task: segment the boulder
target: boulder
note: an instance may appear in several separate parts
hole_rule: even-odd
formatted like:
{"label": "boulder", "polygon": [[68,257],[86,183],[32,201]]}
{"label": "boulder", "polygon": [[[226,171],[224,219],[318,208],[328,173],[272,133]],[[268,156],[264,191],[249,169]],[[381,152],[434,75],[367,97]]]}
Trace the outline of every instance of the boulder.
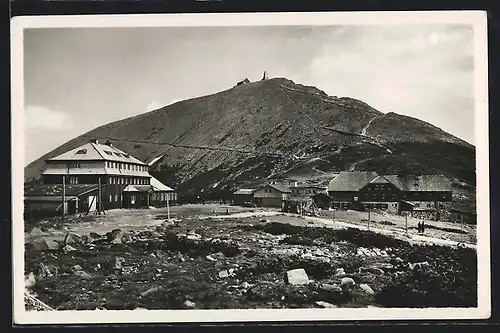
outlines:
{"label": "boulder", "polygon": [[408,264],[411,271],[412,270],[417,269],[417,268],[420,269],[426,268],[430,266],[429,262],[426,261],[424,262],[410,263]]}
{"label": "boulder", "polygon": [[70,245],[65,245],[63,248],[63,252],[66,253],[73,252],[77,250],[77,249],[73,247]]}
{"label": "boulder", "polygon": [[368,294],[370,295],[374,295],[375,293],[371,287],[369,285],[365,284],[360,284],[359,287]]}
{"label": "boulder", "polygon": [[346,275],[346,274],[344,270],[344,268],[337,268],[335,274],[336,277],[342,277]]}
{"label": "boulder", "polygon": [[316,301],[315,304],[323,308],[337,308],[337,306],[327,302],[323,301]]}
{"label": "boulder", "polygon": [[121,238],[121,243],[129,243],[133,242],[133,239],[131,235],[129,234],[131,233],[124,233]]}
{"label": "boulder", "polygon": [[58,267],[54,265],[47,265],[41,262],[38,266],[38,273],[36,276],[37,280],[44,280],[51,277],[59,275],[58,274]]}
{"label": "boulder", "polygon": [[160,286],[155,286],[150,288],[141,294],[142,297],[146,297],[154,294],[160,292],[165,291],[164,287]]}
{"label": "boulder", "polygon": [[355,285],[356,285],[355,281],[351,278],[347,277],[343,277],[341,281],[341,287],[344,288],[351,288]]}
{"label": "boulder", "polygon": [[34,228],[33,228],[29,234],[30,236],[34,237],[41,236],[45,236],[49,234],[45,232],[43,232],[40,228],[36,227]]}
{"label": "boulder", "polygon": [[186,300],[184,303],[184,305],[188,308],[193,308],[195,307],[195,303],[189,300]]}
{"label": "boulder", "polygon": [[124,263],[125,259],[122,257],[117,257],[119,256],[115,257],[115,262],[114,269],[117,270],[121,271],[122,269],[122,264]]}
{"label": "boulder", "polygon": [[39,240],[32,242],[31,243],[32,248],[37,251],[54,250],[55,250],[59,249],[60,245],[59,243],[54,240],[44,239],[39,239]]}
{"label": "boulder", "polygon": [[121,238],[118,237],[114,239],[110,242],[113,244],[118,244],[116,245],[121,244],[122,244]]}
{"label": "boulder", "polygon": [[295,285],[301,285],[308,284],[309,280],[308,276],[306,272],[303,268],[298,268],[300,269],[289,270],[286,274],[286,281],[288,284]]}
{"label": "boulder", "polygon": [[75,275],[79,277],[87,280],[92,279],[92,276],[84,271],[82,270],[78,270],[74,272]]}
{"label": "boulder", "polygon": [[79,265],[76,265],[72,267],[73,272],[74,271],[79,271],[84,269]]}
{"label": "boulder", "polygon": [[320,288],[325,291],[331,292],[335,292],[338,293],[342,292],[342,288],[336,284],[321,284]]}
{"label": "boulder", "polygon": [[221,278],[225,278],[229,277],[230,273],[226,270],[223,270],[219,272],[218,275]]}
{"label": "boulder", "polygon": [[83,244],[82,238],[77,234],[72,232],[68,232],[65,237],[64,240],[64,245],[70,245],[72,246],[79,245]]}
{"label": "boulder", "polygon": [[98,234],[99,233],[94,232],[90,232],[89,237],[92,239],[99,239],[103,238],[103,236]]}

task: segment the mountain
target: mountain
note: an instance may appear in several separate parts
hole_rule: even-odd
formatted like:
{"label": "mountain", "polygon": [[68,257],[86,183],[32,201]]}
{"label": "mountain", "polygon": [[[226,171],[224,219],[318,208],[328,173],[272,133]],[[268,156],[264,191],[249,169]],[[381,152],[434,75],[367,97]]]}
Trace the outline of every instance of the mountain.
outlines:
{"label": "mountain", "polygon": [[146,162],[154,161],[150,172],[163,182],[176,187],[180,193],[191,193],[202,189],[206,192],[228,192],[239,186],[251,185],[269,177],[293,177],[303,180],[327,183],[339,170],[372,170],[382,173],[444,174],[461,186],[475,186],[475,147],[464,141],[426,122],[394,113],[385,114],[356,99],[332,96],[314,87],[301,85],[284,78],[275,78],[236,86],[215,94],[187,100],[136,116],[104,125],[73,139],[25,167],[25,181],[39,177],[45,160],[87,142],[90,138],[109,139],[115,146]]}

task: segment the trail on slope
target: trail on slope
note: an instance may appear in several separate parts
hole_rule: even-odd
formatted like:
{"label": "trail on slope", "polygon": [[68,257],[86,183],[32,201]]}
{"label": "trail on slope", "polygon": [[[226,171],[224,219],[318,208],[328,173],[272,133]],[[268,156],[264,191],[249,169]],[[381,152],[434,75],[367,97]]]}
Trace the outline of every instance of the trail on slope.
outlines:
{"label": "trail on slope", "polygon": [[361,135],[366,136],[366,133],[369,127],[374,120],[380,116],[377,116],[373,117],[363,129],[362,128]]}

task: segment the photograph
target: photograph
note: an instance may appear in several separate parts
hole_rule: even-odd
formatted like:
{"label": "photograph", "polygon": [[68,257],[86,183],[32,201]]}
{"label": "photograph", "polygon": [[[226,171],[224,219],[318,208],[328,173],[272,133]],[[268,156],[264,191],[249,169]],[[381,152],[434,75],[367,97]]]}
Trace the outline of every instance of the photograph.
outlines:
{"label": "photograph", "polygon": [[343,320],[487,319],[491,313],[487,58],[486,13],[477,11],[420,12],[371,12],[85,15],[14,17],[11,22],[13,271],[14,293],[14,321],[19,324],[336,321]]}

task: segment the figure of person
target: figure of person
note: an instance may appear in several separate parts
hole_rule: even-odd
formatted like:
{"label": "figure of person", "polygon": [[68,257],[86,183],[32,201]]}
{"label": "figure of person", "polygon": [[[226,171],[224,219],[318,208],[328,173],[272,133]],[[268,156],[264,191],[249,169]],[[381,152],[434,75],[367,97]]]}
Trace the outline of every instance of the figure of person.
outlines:
{"label": "figure of person", "polygon": [[422,232],[421,230],[422,234],[425,232],[425,224],[423,220],[422,222],[422,227],[421,225]]}
{"label": "figure of person", "polygon": [[421,233],[422,228],[421,227],[421,222],[418,222],[418,226],[417,230],[418,228],[418,233]]}

